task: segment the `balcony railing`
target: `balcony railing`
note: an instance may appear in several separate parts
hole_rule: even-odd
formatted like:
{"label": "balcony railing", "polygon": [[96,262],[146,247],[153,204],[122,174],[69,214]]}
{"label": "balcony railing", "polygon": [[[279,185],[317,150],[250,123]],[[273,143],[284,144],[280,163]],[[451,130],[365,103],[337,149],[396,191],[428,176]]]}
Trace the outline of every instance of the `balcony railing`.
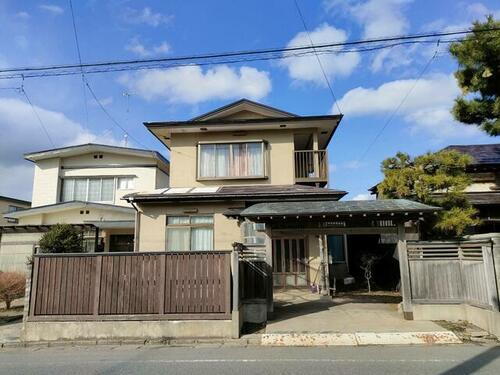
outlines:
{"label": "balcony railing", "polygon": [[317,183],[323,186],[328,182],[328,159],[326,150],[300,150],[298,151],[294,151],[295,167],[295,179],[296,183]]}

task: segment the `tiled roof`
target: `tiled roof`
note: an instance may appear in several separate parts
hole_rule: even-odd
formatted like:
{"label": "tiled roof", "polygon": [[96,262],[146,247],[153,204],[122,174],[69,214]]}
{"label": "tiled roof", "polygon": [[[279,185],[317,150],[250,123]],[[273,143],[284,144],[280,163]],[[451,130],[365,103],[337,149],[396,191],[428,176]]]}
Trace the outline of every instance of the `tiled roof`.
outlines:
{"label": "tiled roof", "polygon": [[485,144],[481,145],[450,145],[443,150],[455,150],[464,153],[468,154],[474,158],[473,165],[490,164],[500,164],[500,144]]}
{"label": "tiled roof", "polygon": [[389,199],[385,200],[349,201],[324,201],[290,202],[259,203],[251,206],[240,212],[240,216],[247,217],[265,216],[276,215],[320,215],[343,214],[380,213],[434,212],[440,210],[440,208],[423,204],[418,202],[402,199]]}

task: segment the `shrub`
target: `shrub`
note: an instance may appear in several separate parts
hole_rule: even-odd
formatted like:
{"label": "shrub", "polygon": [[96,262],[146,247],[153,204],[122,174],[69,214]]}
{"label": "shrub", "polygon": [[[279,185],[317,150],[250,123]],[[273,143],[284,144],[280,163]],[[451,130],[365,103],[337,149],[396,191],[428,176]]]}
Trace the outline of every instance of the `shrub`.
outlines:
{"label": "shrub", "polygon": [[39,242],[41,253],[80,253],[84,251],[81,234],[81,232],[68,224],[56,224],[47,232],[43,235]]}
{"label": "shrub", "polygon": [[0,272],[0,300],[6,303],[7,310],[11,308],[11,304],[15,299],[23,297],[25,293],[26,279],[23,273],[17,272]]}

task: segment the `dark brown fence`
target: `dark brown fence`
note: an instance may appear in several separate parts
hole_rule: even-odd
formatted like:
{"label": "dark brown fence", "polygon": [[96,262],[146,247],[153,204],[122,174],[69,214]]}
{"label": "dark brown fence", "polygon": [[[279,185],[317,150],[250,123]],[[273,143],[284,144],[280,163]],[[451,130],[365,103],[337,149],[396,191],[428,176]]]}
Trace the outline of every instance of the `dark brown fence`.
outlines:
{"label": "dark brown fence", "polygon": [[242,300],[255,299],[266,299],[269,291],[269,279],[273,274],[269,271],[269,267],[265,261],[257,260],[243,260],[239,262],[240,290],[240,297]]}
{"label": "dark brown fence", "polygon": [[29,318],[33,320],[97,320],[182,319],[231,319],[231,253],[224,251],[205,252],[92,254],[72,255],[36,255],[34,259]]}

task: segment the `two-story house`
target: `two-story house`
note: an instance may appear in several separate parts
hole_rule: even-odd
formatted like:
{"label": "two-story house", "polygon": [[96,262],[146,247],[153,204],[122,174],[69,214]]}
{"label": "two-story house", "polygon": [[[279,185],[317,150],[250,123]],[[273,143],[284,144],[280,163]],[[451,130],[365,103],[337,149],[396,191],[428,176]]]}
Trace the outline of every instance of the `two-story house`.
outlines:
{"label": "two-story house", "polygon": [[0,196],[0,226],[14,223],[17,221],[14,219],[8,219],[2,216],[10,213],[26,209],[31,207],[31,202],[15,198],[4,196]]}
{"label": "two-story house", "polygon": [[41,236],[52,225],[59,223],[71,224],[84,229],[84,244],[87,251],[132,251],[134,240],[135,209],[121,197],[130,193],[168,187],[169,179],[169,162],[160,153],[147,150],[96,144],[79,145],[24,154],[25,159],[34,163],[34,174],[32,200],[32,205],[29,209],[7,213],[5,217],[18,222],[15,226],[1,226],[2,236],[0,244],[0,270],[23,268],[25,258],[33,252],[33,248]]}
{"label": "two-story house", "polygon": [[[187,121],[146,123],[146,127],[170,150],[172,164],[169,189],[126,195],[127,199],[137,205],[140,212],[136,222],[138,236],[136,244],[138,251],[213,250],[231,250],[233,242],[239,242],[249,247],[257,249],[266,245],[262,225],[235,220],[227,213],[240,210],[259,202],[305,201],[310,200],[339,200],[347,192],[322,187],[328,183],[328,165],[326,149],[341,119],[340,115],[310,116],[299,116],[247,100],[242,100]],[[273,240],[280,243],[275,248],[275,257],[280,258],[286,266],[275,274],[275,285],[306,286],[311,282],[318,282],[319,254],[317,238],[299,235]],[[307,270],[302,262],[306,259],[309,266]]]}

